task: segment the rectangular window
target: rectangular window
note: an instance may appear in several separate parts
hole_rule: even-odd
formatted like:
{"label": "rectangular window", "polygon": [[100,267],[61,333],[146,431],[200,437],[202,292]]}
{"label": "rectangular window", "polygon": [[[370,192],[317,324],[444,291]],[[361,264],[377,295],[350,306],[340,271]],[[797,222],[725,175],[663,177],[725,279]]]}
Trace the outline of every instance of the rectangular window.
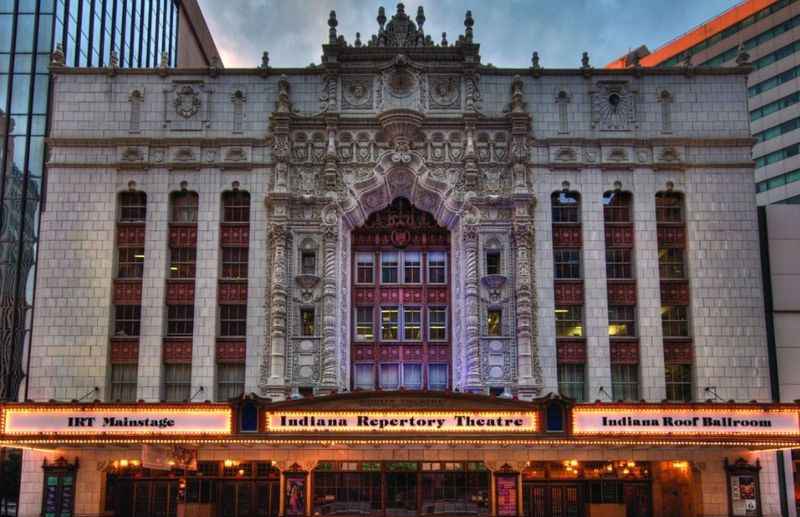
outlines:
{"label": "rectangular window", "polygon": [[428,313],[428,339],[431,341],[443,341],[447,339],[447,313],[446,308],[436,308],[430,307]]}
{"label": "rectangular window", "polygon": [[688,306],[661,306],[662,330],[663,337],[689,337],[688,310]]}
{"label": "rectangular window", "polygon": [[487,336],[502,336],[502,310],[498,309],[489,309],[487,312]]}
{"label": "rectangular window", "polygon": [[385,341],[394,341],[399,339],[399,309],[396,307],[383,307],[381,310],[381,339]]}
{"label": "rectangular window", "polygon": [[316,253],[312,252],[304,251],[301,257],[301,273],[304,275],[316,275],[317,264],[316,263]]}
{"label": "rectangular window", "polygon": [[555,279],[581,279],[581,251],[578,249],[554,249]]}
{"label": "rectangular window", "polygon": [[357,283],[364,284],[370,284],[374,282],[374,255],[367,253],[359,253],[356,255],[357,271]]}
{"label": "rectangular window", "polygon": [[381,389],[398,389],[400,385],[399,370],[399,364],[380,364],[380,376],[379,381]]}
{"label": "rectangular window", "polygon": [[640,400],[639,391],[639,376],[637,364],[611,364],[612,397],[614,401],[622,400],[629,401],[636,401]]}
{"label": "rectangular window", "polygon": [[246,336],[247,324],[247,305],[220,305],[219,309],[220,313],[220,337],[241,337]]}
{"label": "rectangular window", "polygon": [[246,279],[248,275],[249,248],[243,247],[226,247],[222,249],[222,279]]}
{"label": "rectangular window", "polygon": [[196,262],[196,248],[170,248],[170,278],[175,279],[188,279],[195,278]]}
{"label": "rectangular window", "polygon": [[374,390],[374,377],[373,364],[369,363],[363,364],[354,364],[354,387],[357,389],[370,390]]}
{"label": "rectangular window", "polygon": [[395,252],[386,252],[381,254],[381,282],[385,284],[398,283],[399,258],[399,254]]}
{"label": "rectangular window", "polygon": [[234,192],[226,192],[223,196],[223,223],[248,223],[250,214],[250,196],[247,192],[239,191]]}
{"label": "rectangular window", "polygon": [[114,336],[119,337],[140,336],[141,309],[141,305],[115,305],[115,313]]}
{"label": "rectangular window", "polygon": [[585,398],[585,364],[560,364],[558,367],[558,379],[559,393],[563,396],[574,399],[579,402],[583,402]]}
{"label": "rectangular window", "polygon": [[486,251],[485,257],[486,261],[486,275],[497,275],[501,274],[501,255],[499,251],[494,250]]}
{"label": "rectangular window", "polygon": [[164,364],[164,400],[168,402],[183,402],[188,401],[191,396],[191,364]]}
{"label": "rectangular window", "polygon": [[241,396],[244,392],[245,378],[245,365],[240,363],[224,363],[217,365],[217,381],[216,400],[222,402]]}
{"label": "rectangular window", "polygon": [[403,318],[404,328],[404,339],[410,341],[417,341],[421,340],[421,310],[418,308],[404,308]]}
{"label": "rectangular window", "polygon": [[692,373],[690,364],[665,364],[665,371],[666,397],[668,401],[677,401],[688,402],[692,400]]}
{"label": "rectangular window", "polygon": [[576,194],[567,192],[560,192],[552,195],[552,211],[551,209],[552,220],[554,224],[571,223],[575,224],[580,222],[580,209],[579,199]]}
{"label": "rectangular window", "polygon": [[420,364],[407,363],[403,365],[403,387],[407,389],[412,389],[417,390],[422,388],[422,365]]}
{"label": "rectangular window", "polygon": [[636,306],[626,306],[610,305],[608,308],[609,330],[609,336],[614,337],[632,337],[636,336]]}
{"label": "rectangular window", "polygon": [[428,369],[428,388],[431,390],[443,390],[447,389],[448,381],[448,368],[447,364],[429,364]]}
{"label": "rectangular window", "polygon": [[683,198],[679,195],[666,193],[666,194],[660,193],[656,195],[656,219],[657,223],[683,223]]}
{"label": "rectangular window", "polygon": [[659,248],[659,268],[660,278],[665,279],[684,279],[686,275],[684,260],[684,250],[681,248]]}
{"label": "rectangular window", "polygon": [[194,305],[169,305],[167,308],[167,336],[191,336],[193,333]]}
{"label": "rectangular window", "polygon": [[198,198],[197,193],[183,192],[173,194],[172,220],[169,222],[181,224],[196,224],[198,219]]}
{"label": "rectangular window", "polygon": [[617,279],[633,279],[632,256],[632,250],[628,248],[606,248],[606,268],[607,278],[612,280]]}
{"label": "rectangular window", "polygon": [[583,337],[583,306],[577,305],[571,306],[556,306],[555,311],[556,337]]}
{"label": "rectangular window", "polygon": [[315,323],[315,310],[312,308],[304,308],[300,310],[301,330],[301,336],[313,336],[316,334]]}
{"label": "rectangular window", "polygon": [[421,279],[421,254],[418,252],[406,252],[404,255],[404,283],[420,283]]}
{"label": "rectangular window", "polygon": [[356,341],[374,341],[373,311],[373,307],[356,307]]}
{"label": "rectangular window", "polygon": [[446,283],[447,271],[447,252],[430,252],[427,254],[428,272],[428,282],[432,284],[442,284]]}
{"label": "rectangular window", "polygon": [[138,364],[111,364],[110,394],[110,402],[135,402],[137,399],[137,390],[138,368]]}
{"label": "rectangular window", "polygon": [[120,247],[118,250],[118,278],[122,279],[139,278],[143,278],[143,268],[145,255],[143,247]]}
{"label": "rectangular window", "polygon": [[128,223],[139,222],[145,222],[146,216],[146,195],[142,192],[126,192],[120,194],[119,222]]}

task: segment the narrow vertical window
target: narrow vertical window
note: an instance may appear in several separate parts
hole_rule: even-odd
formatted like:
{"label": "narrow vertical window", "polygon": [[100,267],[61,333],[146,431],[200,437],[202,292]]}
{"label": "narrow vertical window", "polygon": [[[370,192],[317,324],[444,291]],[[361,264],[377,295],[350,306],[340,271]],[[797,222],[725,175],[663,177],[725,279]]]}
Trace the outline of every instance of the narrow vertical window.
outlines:
{"label": "narrow vertical window", "polygon": [[564,396],[574,399],[579,402],[585,401],[585,364],[580,364],[567,363],[558,365],[558,378],[559,392]]}
{"label": "narrow vertical window", "polygon": [[245,375],[245,364],[241,363],[222,363],[217,365],[217,388],[216,392],[218,401],[227,401],[231,399],[239,397],[244,393]]}
{"label": "narrow vertical window", "polygon": [[501,274],[501,256],[500,251],[496,250],[487,250],[485,254],[486,266],[486,275],[497,275]]}
{"label": "narrow vertical window", "polygon": [[399,309],[396,307],[383,307],[381,310],[381,339],[385,341],[394,341],[399,339]]}
{"label": "narrow vertical window", "polygon": [[244,106],[246,100],[246,96],[241,90],[237,90],[232,96],[233,112],[233,133],[243,133]]}
{"label": "narrow vertical window", "polygon": [[555,101],[558,107],[559,127],[559,133],[569,133],[568,116],[567,108],[570,101],[570,96],[566,91],[562,90],[557,93]]}
{"label": "narrow vertical window", "polygon": [[141,128],[141,109],[143,102],[143,94],[138,90],[134,90],[129,97],[130,110],[129,121],[129,133],[139,133]]}
{"label": "narrow vertical window", "polygon": [[421,280],[421,254],[418,252],[405,252],[403,257],[404,259],[404,283],[419,283]]}
{"label": "narrow vertical window", "polygon": [[314,336],[316,331],[315,324],[315,310],[312,308],[304,308],[300,310],[301,330],[301,336]]}
{"label": "narrow vertical window", "polygon": [[177,363],[178,364],[167,363],[164,368],[164,400],[168,402],[183,402],[188,401],[191,396],[191,364]]}
{"label": "narrow vertical window", "polygon": [[316,253],[312,251],[303,251],[301,255],[301,273],[304,275],[315,275],[317,271]]}
{"label": "narrow vertical window", "polygon": [[431,341],[443,341],[447,339],[447,312],[445,308],[429,308],[428,320],[429,324],[428,339]]}
{"label": "narrow vertical window", "polygon": [[421,338],[421,311],[419,308],[405,307],[403,313],[404,335],[404,339],[408,341],[419,341]]}
{"label": "narrow vertical window", "polygon": [[354,380],[353,384],[356,389],[366,390],[370,390],[374,389],[374,367],[372,363],[354,364]]}
{"label": "narrow vertical window", "polygon": [[369,306],[370,307],[356,307],[356,341],[374,341],[373,307]]}
{"label": "narrow vertical window", "polygon": [[664,89],[659,96],[659,100],[661,107],[661,111],[662,133],[672,133],[672,113],[671,113],[673,101],[672,95]]}
{"label": "narrow vertical window", "polygon": [[495,337],[503,335],[502,328],[502,309],[489,309],[487,312],[487,335]]}

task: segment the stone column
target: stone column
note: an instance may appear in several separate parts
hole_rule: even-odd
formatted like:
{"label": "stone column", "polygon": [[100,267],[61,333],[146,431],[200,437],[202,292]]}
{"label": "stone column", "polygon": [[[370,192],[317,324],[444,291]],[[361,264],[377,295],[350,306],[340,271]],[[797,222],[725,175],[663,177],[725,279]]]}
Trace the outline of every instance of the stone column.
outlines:
{"label": "stone column", "polygon": [[535,322],[532,314],[535,309],[535,279],[532,274],[532,259],[535,254],[533,229],[532,222],[525,222],[515,224],[512,234],[515,254],[516,271],[515,276],[516,311],[516,335],[518,355],[518,377],[517,382],[522,398],[529,398],[534,395],[540,395],[543,387],[542,373],[535,341]]}
{"label": "stone column", "polygon": [[320,359],[321,365],[321,379],[320,390],[328,391],[338,388],[337,367],[337,344],[336,335],[337,303],[336,290],[338,229],[336,225],[325,225],[323,231],[323,257],[322,314],[323,328]]}
{"label": "stone column", "polygon": [[465,368],[466,374],[464,387],[466,391],[481,391],[479,320],[478,232],[474,225],[464,225],[462,232],[464,251],[464,281],[465,319],[466,323],[465,334],[466,341],[465,346]]}
{"label": "stone column", "polygon": [[220,251],[219,242],[221,201],[218,174],[210,171],[204,175],[205,182],[197,186],[199,201],[195,283],[194,322],[192,341],[192,356],[191,395],[197,394],[195,401],[214,400],[215,394],[215,355],[217,327],[219,259]]}
{"label": "stone column", "polygon": [[267,382],[267,390],[270,397],[279,399],[285,397],[286,371],[287,296],[287,244],[290,237],[286,227],[281,224],[272,224],[270,230],[270,237],[272,253],[272,259],[270,265],[272,270],[270,290],[269,323],[270,327],[269,338],[270,361],[269,366],[269,376]]}
{"label": "stone column", "polygon": [[165,310],[164,304],[165,294],[165,285],[168,267],[169,174],[165,171],[148,176],[147,190],[148,198],[145,243],[145,257],[143,269],[141,321],[138,368],[137,399],[153,402],[160,400],[161,394],[162,356]]}
{"label": "stone column", "polygon": [[634,241],[636,262],[637,304],[639,323],[639,340],[641,397],[650,401],[661,401],[666,397],[665,384],[664,357],[660,308],[660,290],[657,231],[655,205],[655,175],[651,169],[636,169],[633,175],[633,213],[635,237]]}
{"label": "stone column", "polygon": [[608,396],[599,392],[600,386],[610,395],[611,387],[610,357],[608,329],[608,306],[605,261],[605,233],[602,200],[603,191],[601,183],[602,178],[601,171],[597,169],[583,169],[579,178],[578,190],[581,196],[583,241],[584,321],[586,327],[587,363],[586,367],[587,381],[586,400],[608,400]]}

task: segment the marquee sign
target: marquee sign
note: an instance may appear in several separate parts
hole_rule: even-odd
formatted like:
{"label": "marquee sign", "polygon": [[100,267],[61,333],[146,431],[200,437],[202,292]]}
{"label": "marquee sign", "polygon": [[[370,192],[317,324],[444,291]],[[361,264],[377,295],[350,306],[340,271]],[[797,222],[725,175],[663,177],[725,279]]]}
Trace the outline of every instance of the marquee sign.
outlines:
{"label": "marquee sign", "polygon": [[634,406],[622,407],[578,407],[573,408],[572,416],[573,435],[709,435],[743,436],[766,435],[800,435],[800,423],[797,409],[725,408],[700,407],[696,408],[671,408],[667,406],[638,408]]}
{"label": "marquee sign", "polygon": [[461,411],[416,412],[402,411],[393,412],[367,410],[351,412],[300,411],[275,411],[266,413],[266,431],[272,433],[313,432],[354,433],[456,433],[463,432],[486,433],[534,433],[539,431],[537,412],[533,411],[479,412]]}
{"label": "marquee sign", "polygon": [[75,406],[23,407],[4,407],[2,415],[2,431],[5,436],[20,436],[45,434],[68,435],[127,435],[136,434],[171,435],[231,434],[232,409],[228,407],[217,407],[201,408],[189,406],[185,408],[169,407],[136,407],[81,407]]}

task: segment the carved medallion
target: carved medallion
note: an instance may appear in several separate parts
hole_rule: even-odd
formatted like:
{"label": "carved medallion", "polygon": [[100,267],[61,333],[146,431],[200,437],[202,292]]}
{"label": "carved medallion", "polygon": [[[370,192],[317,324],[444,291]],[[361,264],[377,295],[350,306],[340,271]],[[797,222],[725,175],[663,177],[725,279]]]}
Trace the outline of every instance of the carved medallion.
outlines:
{"label": "carved medallion", "polygon": [[400,68],[396,68],[388,75],[387,85],[390,93],[395,97],[401,98],[409,96],[413,92],[417,82],[414,74],[406,69]]}
{"label": "carved medallion", "polygon": [[437,76],[429,78],[430,84],[430,109],[458,109],[460,106],[460,82],[458,76]]}
{"label": "carved medallion", "polygon": [[344,80],[343,85],[342,109],[372,109],[372,99],[373,87],[371,78],[360,77]]}
{"label": "carved medallion", "polygon": [[197,92],[191,85],[185,85],[178,89],[174,103],[177,114],[185,118],[190,118],[198,112],[201,105],[201,101]]}

